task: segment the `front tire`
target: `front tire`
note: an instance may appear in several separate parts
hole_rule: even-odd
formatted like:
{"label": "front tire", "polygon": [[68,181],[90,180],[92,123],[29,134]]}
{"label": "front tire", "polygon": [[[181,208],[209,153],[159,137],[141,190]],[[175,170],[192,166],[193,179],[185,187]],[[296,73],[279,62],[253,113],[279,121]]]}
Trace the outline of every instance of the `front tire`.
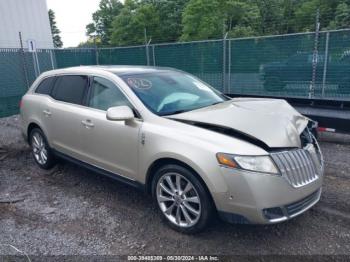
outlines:
{"label": "front tire", "polygon": [[50,148],[46,138],[44,134],[41,129],[37,128],[35,128],[30,132],[29,139],[32,150],[32,154],[34,158],[35,161],[39,167],[46,170],[52,168],[56,163],[55,157]]}
{"label": "front tire", "polygon": [[162,167],[156,172],[152,185],[152,190],[153,196],[161,213],[163,218],[169,226],[177,231],[190,234],[199,232],[205,228],[210,221],[214,211],[212,201],[203,183],[194,172],[182,166],[175,164],[170,164]]}

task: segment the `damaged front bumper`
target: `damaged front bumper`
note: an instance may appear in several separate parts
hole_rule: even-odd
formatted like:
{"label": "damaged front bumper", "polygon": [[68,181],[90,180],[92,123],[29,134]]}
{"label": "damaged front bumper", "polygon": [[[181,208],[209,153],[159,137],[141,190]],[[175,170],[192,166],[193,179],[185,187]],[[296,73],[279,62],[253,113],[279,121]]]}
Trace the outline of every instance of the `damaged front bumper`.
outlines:
{"label": "damaged front bumper", "polygon": [[221,172],[229,188],[228,192],[215,194],[214,199],[221,217],[230,222],[239,223],[268,224],[281,222],[295,217],[301,214],[316,204],[320,200],[324,169],[323,166],[323,156],[315,138],[313,144],[308,144],[302,149],[296,149],[270,153],[271,157],[280,171],[280,175],[274,175],[229,168],[221,167]]}

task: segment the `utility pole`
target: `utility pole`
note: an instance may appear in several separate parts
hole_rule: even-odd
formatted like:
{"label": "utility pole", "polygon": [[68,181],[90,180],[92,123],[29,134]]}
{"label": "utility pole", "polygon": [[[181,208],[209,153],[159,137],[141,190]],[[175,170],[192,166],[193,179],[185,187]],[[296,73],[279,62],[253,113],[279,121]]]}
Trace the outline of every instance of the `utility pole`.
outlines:
{"label": "utility pole", "polygon": [[309,93],[309,98],[313,98],[315,93],[315,87],[316,75],[318,59],[318,50],[319,36],[320,26],[319,15],[320,17],[319,9],[317,9],[315,26],[316,24],[315,32],[315,36],[314,47],[312,63],[312,79],[310,84]]}

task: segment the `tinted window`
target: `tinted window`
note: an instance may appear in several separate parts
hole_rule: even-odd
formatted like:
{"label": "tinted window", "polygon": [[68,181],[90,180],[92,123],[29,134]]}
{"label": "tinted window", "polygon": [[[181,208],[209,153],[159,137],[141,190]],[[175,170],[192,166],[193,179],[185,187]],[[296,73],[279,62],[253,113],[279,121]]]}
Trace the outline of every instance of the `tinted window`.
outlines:
{"label": "tinted window", "polygon": [[127,99],[115,84],[110,81],[103,78],[98,77],[94,77],[91,87],[91,93],[90,98],[88,103],[90,107],[102,110],[106,110],[111,107],[120,106],[126,105],[131,107],[131,105]]}
{"label": "tinted window", "polygon": [[40,85],[36,88],[35,93],[50,95],[53,87],[53,84],[55,79],[54,77],[50,77],[45,79],[39,84]]}
{"label": "tinted window", "polygon": [[79,104],[81,105],[83,104],[83,100],[87,86],[87,77],[85,76],[62,76],[57,79],[54,90],[53,95],[53,97],[57,100],[58,100],[75,104]]}

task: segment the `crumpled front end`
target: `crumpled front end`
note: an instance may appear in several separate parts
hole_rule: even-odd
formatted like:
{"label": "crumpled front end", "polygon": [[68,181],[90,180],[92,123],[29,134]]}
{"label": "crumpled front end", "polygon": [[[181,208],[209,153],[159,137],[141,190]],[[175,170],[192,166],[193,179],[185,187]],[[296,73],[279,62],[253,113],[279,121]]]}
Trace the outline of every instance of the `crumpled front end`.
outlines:
{"label": "crumpled front end", "polygon": [[180,114],[169,116],[171,118],[191,124],[210,129],[219,128],[225,132],[234,132],[256,140],[265,145],[264,148],[286,148],[301,147],[300,135],[308,124],[310,120],[298,112],[284,100],[273,99],[236,98],[220,104]]}
{"label": "crumpled front end", "polygon": [[261,173],[221,167],[221,172],[229,188],[228,192],[218,194],[214,197],[218,200],[219,205],[218,209],[221,216],[226,220],[230,222],[261,224],[268,224],[280,222],[293,218],[305,212],[317,203],[320,198],[323,179],[324,165],[323,155],[316,139],[311,133],[307,127],[305,132],[309,133],[312,140],[301,148],[297,148],[288,150],[277,150],[269,153],[279,171],[278,175],[265,174]]}
{"label": "crumpled front end", "polygon": [[[262,224],[276,223],[290,219],[306,211],[318,202],[320,198],[323,178],[323,158],[321,150],[315,137],[316,123],[299,113],[285,101],[273,99],[237,98],[220,104],[176,115],[170,116],[172,119],[229,136],[255,145],[264,150],[265,154],[258,153],[239,157],[250,159],[264,156],[268,156],[275,168],[269,168],[270,172],[245,168],[237,161],[229,166],[218,163],[218,169],[227,186],[227,191],[212,190],[213,198],[220,215],[230,222]],[[223,152],[231,160],[238,159],[234,148],[230,148]],[[239,143],[235,146],[239,148]]]}

